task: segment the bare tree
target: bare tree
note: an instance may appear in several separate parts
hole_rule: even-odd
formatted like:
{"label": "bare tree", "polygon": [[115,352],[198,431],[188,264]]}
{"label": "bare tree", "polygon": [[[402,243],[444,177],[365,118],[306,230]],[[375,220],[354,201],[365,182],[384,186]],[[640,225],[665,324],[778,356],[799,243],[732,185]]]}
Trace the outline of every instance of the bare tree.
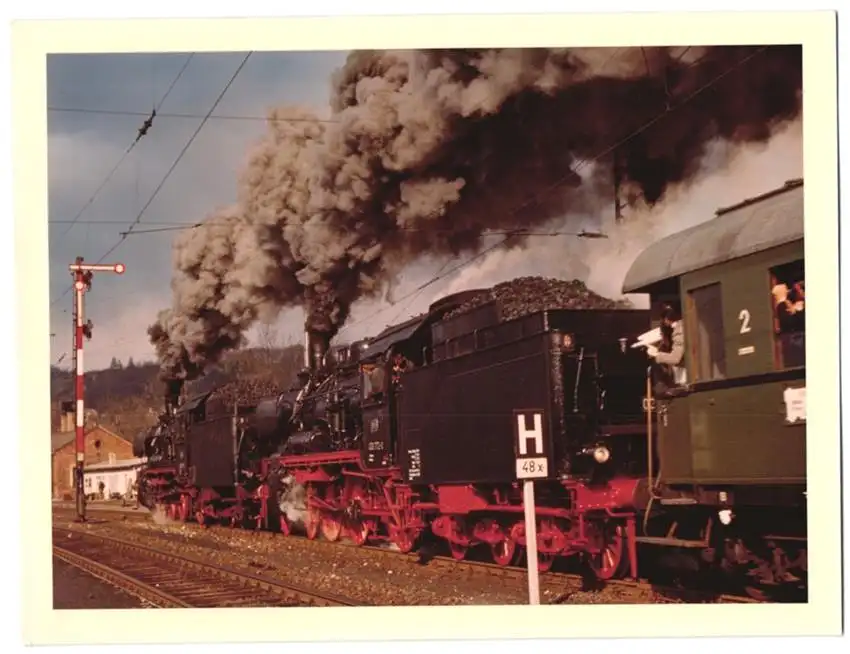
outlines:
{"label": "bare tree", "polygon": [[264,364],[270,366],[277,362],[279,357],[280,341],[278,329],[270,323],[261,323],[257,329],[257,337],[258,347]]}

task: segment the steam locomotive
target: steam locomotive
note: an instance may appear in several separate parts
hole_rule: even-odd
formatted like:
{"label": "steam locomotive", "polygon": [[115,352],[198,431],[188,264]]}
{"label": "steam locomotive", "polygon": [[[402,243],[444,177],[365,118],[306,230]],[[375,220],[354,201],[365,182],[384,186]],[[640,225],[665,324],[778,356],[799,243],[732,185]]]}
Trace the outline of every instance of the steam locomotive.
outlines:
{"label": "steam locomotive", "polygon": [[[487,548],[496,564],[512,565],[525,555],[522,479],[535,479],[538,565],[545,573],[559,557],[579,557],[598,578],[637,577],[644,552],[688,555],[689,565],[753,580],[763,587],[806,586],[805,421],[805,331],[781,326],[777,287],[798,288],[803,282],[802,180],[719,212],[715,218],[657,243],[633,263],[623,291],[650,294],[650,309],[545,310],[505,320],[496,301],[457,314],[471,293],[454,294],[431,305],[427,312],[353,344],[331,347],[327,333],[306,331],[304,370],[291,390],[249,406],[227,409],[211,390],[181,400],[181,383],[170,382],[161,423],[136,439],[134,454],[148,458],[140,477],[140,495],[147,506],[164,508],[172,518],[288,533],[301,527],[310,539],[392,542],[400,551],[411,552],[426,538],[440,540],[459,561],[473,548]],[[660,305],[680,306],[687,344],[681,367],[689,379],[661,393],[653,383],[657,367],[638,344],[654,329]]]}

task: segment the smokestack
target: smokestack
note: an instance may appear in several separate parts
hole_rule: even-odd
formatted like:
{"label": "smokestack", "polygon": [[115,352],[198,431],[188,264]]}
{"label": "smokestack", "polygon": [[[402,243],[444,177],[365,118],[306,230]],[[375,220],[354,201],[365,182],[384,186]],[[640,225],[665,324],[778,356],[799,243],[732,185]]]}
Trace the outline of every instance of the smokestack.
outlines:
{"label": "smokestack", "polygon": [[330,340],[330,334],[316,330],[305,329],[305,367],[312,372],[316,372],[321,367],[324,356],[329,348]]}
{"label": "smokestack", "polygon": [[64,433],[74,431],[75,425],[75,407],[73,402],[67,401],[62,401],[60,409],[60,431]]}
{"label": "smokestack", "polygon": [[172,415],[178,406],[183,384],[183,380],[174,378],[165,380],[166,389],[165,394],[165,411],[168,416]]}

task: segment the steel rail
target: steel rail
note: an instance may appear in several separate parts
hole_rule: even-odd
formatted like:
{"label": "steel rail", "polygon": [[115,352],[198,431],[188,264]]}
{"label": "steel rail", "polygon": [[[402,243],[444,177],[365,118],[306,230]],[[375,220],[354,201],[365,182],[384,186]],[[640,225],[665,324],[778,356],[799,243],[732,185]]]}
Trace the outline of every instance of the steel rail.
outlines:
{"label": "steel rail", "polygon": [[178,598],[151,585],[123,573],[118,570],[61,547],[53,545],[53,556],[70,565],[75,567],[159,608],[189,608],[191,605]]}
{"label": "steel rail", "polygon": [[[120,587],[134,585],[158,601],[151,602],[159,606],[175,606],[190,607],[215,606],[216,600],[229,600],[224,606],[241,605],[259,601],[267,605],[276,605],[275,600],[317,607],[365,605],[339,596],[314,591],[295,585],[237,570],[227,566],[203,562],[195,559],[105,535],[88,533],[75,528],[54,528],[54,533],[75,535],[74,544],[84,551],[70,551],[68,547],[54,546],[54,551],[60,557],[77,566],[97,573],[107,581]],[[123,560],[109,561],[110,565],[91,560],[91,555],[105,554],[122,556]],[[121,572],[122,564],[136,572]],[[151,580],[159,586],[153,587]]]}
{"label": "steel rail", "polygon": [[[430,565],[454,574],[466,574],[469,578],[482,577],[495,578],[525,587],[527,583],[527,569],[515,565],[505,566],[483,561],[457,560],[449,556],[437,555],[423,559],[418,553],[406,553],[393,549],[370,544],[360,546],[341,541],[312,540],[302,536],[288,535],[287,542],[297,543],[304,547],[340,548],[368,552],[374,556],[391,558],[397,561],[413,565]],[[612,579],[603,581],[592,580],[596,587],[592,590],[611,589],[647,597],[651,595],[662,602],[671,602],[676,599],[695,600],[717,603],[761,603],[761,601],[748,596],[708,591],[701,589],[674,588],[639,580]],[[580,574],[549,571],[540,576],[541,586],[554,590],[569,591],[584,591],[585,579]],[[280,535],[272,532],[239,529],[239,533],[250,533],[254,537],[274,538]],[[214,525],[203,528],[214,531],[232,532],[232,528],[222,525]]]}
{"label": "steel rail", "polygon": [[[288,535],[287,541],[306,547],[328,547],[369,552],[371,556],[390,557],[396,561],[419,565],[429,565],[456,574],[464,574],[471,578],[491,577],[523,586],[527,583],[526,569],[515,566],[503,566],[493,563],[469,560],[456,560],[448,556],[432,556],[423,561],[418,553],[407,553],[373,544],[360,546],[340,541],[312,540],[296,535]],[[676,588],[653,584],[646,581],[614,579],[596,582],[596,588],[617,590],[637,596],[653,597],[660,602],[672,602],[678,599],[686,601],[702,601],[716,603],[763,603],[758,599],[744,595],[714,592],[696,588]],[[563,592],[572,592],[584,590],[585,579],[578,574],[550,571],[541,576],[541,584],[550,589],[557,589]],[[248,537],[274,538],[281,536],[274,532],[238,528],[237,533],[252,534]],[[202,527],[190,521],[184,525],[193,528],[232,533],[234,528],[224,525],[213,525]],[[128,514],[124,510],[102,507],[101,513]],[[130,513],[133,519],[151,519],[149,514]]]}

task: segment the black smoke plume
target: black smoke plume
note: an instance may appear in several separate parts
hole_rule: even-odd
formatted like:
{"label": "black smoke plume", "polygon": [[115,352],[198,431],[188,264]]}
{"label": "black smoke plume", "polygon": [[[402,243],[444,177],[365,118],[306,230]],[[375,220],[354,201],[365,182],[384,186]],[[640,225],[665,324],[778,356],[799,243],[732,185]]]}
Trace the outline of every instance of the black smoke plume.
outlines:
{"label": "black smoke plume", "polygon": [[[295,305],[305,307],[308,328],[333,336],[343,324],[354,301],[380,293],[403,267],[423,255],[455,255],[479,249],[486,231],[523,230],[576,211],[592,212],[610,204],[614,165],[624,185],[650,205],[663,199],[668,188],[696,181],[707,145],[716,138],[742,145],[764,142],[801,112],[802,54],[800,46],[666,48],[449,50],[353,53],[333,78],[331,123],[288,107],[272,110],[265,137],[256,145],[242,174],[237,202],[211,216],[203,226],[182,234],[174,244],[173,304],[148,331],[167,377],[193,378],[228,350],[242,345],[245,331],[258,319]],[[582,180],[579,171],[588,160],[597,160],[590,183],[599,194],[575,193]]]}

